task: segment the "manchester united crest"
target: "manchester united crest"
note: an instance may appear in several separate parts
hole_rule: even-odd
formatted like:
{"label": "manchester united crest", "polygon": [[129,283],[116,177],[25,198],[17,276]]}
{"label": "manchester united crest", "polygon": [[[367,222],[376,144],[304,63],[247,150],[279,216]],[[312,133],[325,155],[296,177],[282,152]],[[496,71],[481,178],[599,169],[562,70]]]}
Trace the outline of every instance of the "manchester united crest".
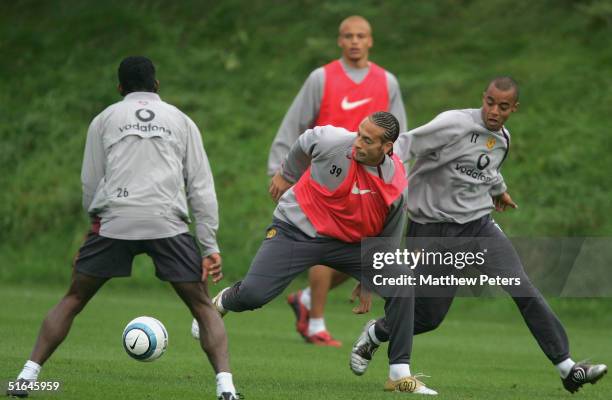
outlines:
{"label": "manchester united crest", "polygon": [[277,233],[277,230],[275,228],[271,228],[267,231],[266,235],[266,239],[270,239],[275,237]]}

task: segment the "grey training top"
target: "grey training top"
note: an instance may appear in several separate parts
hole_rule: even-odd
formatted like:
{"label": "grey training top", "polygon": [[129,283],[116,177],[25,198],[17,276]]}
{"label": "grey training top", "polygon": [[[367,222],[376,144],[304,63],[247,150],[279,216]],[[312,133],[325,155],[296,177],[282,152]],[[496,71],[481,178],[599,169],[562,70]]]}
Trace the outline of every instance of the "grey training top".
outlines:
{"label": "grey training top", "polygon": [[[281,168],[281,175],[289,181],[295,183],[310,165],[311,178],[328,189],[333,191],[346,179],[352,159],[352,147],[357,135],[342,128],[337,128],[329,125],[308,130],[300,136],[289,152]],[[296,199],[293,186],[282,195],[274,212],[274,216],[279,219],[295,226],[310,237],[320,237],[300,207]],[[379,236],[384,237],[393,237],[399,240],[402,232],[405,214],[405,202],[406,196],[405,192],[391,204],[383,230]],[[369,174],[381,177],[387,184],[392,181],[395,171],[395,166],[390,156],[385,156],[384,162],[377,167],[361,165]],[[358,188],[358,191],[368,188]],[[362,195],[372,195],[368,193]]]}
{"label": "grey training top", "polygon": [[408,209],[412,220],[419,223],[451,222],[463,224],[477,219],[491,212],[494,208],[492,197],[506,192],[506,186],[499,170],[509,151],[510,134],[504,127],[496,132],[489,131],[482,120],[481,109],[466,109],[443,112],[430,122],[408,132],[401,133],[394,146],[394,152],[405,162],[411,159],[416,159],[408,179]]}
{"label": "grey training top", "polygon": [[[277,172],[283,160],[291,147],[305,130],[313,127],[315,122],[318,117],[325,86],[325,77],[324,66],[313,71],[308,77],[286,114],[271,146],[268,162],[268,175],[272,176]],[[398,119],[400,126],[400,131],[405,131],[407,127],[407,120],[398,81],[394,75],[386,71],[389,100],[389,111]],[[369,67],[357,69],[351,67],[341,58],[342,65],[349,78],[358,84],[368,75]]]}
{"label": "grey training top", "polygon": [[91,121],[87,137],[82,168],[83,206],[90,214],[101,217],[100,236],[129,240],[155,239],[175,236],[188,231],[189,216],[187,201],[195,218],[197,236],[205,256],[219,251],[216,239],[218,224],[218,208],[212,173],[203,146],[199,130],[192,120],[175,107],[162,101],[156,93],[136,92],[127,95],[123,100],[108,107]]}

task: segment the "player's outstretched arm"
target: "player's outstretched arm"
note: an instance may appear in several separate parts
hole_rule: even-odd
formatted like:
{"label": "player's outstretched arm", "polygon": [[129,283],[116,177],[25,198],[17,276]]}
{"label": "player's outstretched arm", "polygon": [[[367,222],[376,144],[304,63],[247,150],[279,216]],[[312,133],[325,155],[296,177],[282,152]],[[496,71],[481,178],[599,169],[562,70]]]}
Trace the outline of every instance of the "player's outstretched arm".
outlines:
{"label": "player's outstretched arm", "polygon": [[469,116],[456,111],[447,111],[436,116],[433,120],[426,124],[406,132],[401,132],[394,144],[394,153],[405,163],[415,158],[431,154],[437,152],[445,146],[452,142],[464,132],[463,126],[469,123]]}

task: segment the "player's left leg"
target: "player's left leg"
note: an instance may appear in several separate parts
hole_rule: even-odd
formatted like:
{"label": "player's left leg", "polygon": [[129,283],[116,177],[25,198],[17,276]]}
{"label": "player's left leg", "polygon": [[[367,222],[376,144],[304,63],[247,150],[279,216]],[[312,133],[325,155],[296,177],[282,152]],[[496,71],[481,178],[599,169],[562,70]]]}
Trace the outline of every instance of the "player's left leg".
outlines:
{"label": "player's left leg", "polygon": [[49,311],[42,324],[38,337],[31,355],[30,359],[42,366],[65,338],[69,331],[73,321],[77,314],[81,312],[86,305],[108,278],[99,278],[83,274],[79,272],[75,272],[70,287],[65,295],[56,306]]}
{"label": "player's left leg", "polygon": [[[133,251],[126,241],[115,240],[99,236],[96,231],[92,229],[87,235],[74,260],[72,280],[67,293],[54,308],[50,310],[43,322],[31,356],[18,376],[17,380],[36,381],[43,365],[67,336],[74,319],[98,290],[109,278],[117,276],[130,276]],[[27,391],[13,391],[6,394],[22,397],[27,397]]]}
{"label": "player's left leg", "polygon": [[[324,263],[360,281],[363,285],[367,285],[367,290],[373,291],[380,295],[385,301],[385,314],[384,319],[389,331],[389,345],[388,349],[389,369],[389,377],[384,386],[384,391],[395,391],[434,395],[438,393],[425,386],[410,370],[413,332],[414,328],[414,289],[410,286],[376,286],[369,284],[373,270],[371,265],[362,265],[362,250],[360,244],[348,244],[337,241],[330,241],[325,252]],[[393,270],[393,274],[409,275],[411,271],[406,267]],[[353,352],[351,353],[350,367],[355,373]]]}
{"label": "player's left leg", "polygon": [[[315,239],[310,238],[296,228],[275,219],[273,223],[267,230],[266,237],[254,258],[245,277],[240,281],[231,286],[224,288],[213,297],[212,302],[219,314],[223,316],[228,312],[241,312],[262,307],[281,293],[299,273],[303,272],[310,266],[319,262],[321,248]],[[197,323],[192,323],[192,336],[199,340],[199,328]]]}
{"label": "player's left leg", "polygon": [[176,292],[190,310],[199,328],[199,337],[201,346],[208,358],[216,374],[216,394],[218,398],[238,398],[230,371],[227,338],[224,323],[209,297],[206,284],[201,282],[202,270],[202,258],[194,238],[189,232],[172,237],[143,241],[143,246],[148,255],[153,259],[156,269],[156,275],[162,280],[170,282]]}
{"label": "player's left leg", "polygon": [[[452,304],[458,287],[454,286],[434,287],[419,284],[415,286],[414,331],[415,335],[435,330],[444,320]],[[405,245],[407,250],[413,253],[425,248],[431,251],[438,251],[443,252],[448,250],[444,246],[437,248],[436,238],[457,235],[463,231],[473,229],[472,224],[464,225],[449,223],[440,223],[422,224],[409,221]],[[389,330],[384,318],[379,318],[375,323],[367,325],[361,336],[362,340],[357,340],[354,350],[361,354],[364,361],[361,367],[364,373],[367,367],[367,363],[371,358],[371,350],[380,343],[389,341]],[[414,269],[414,275],[417,282],[421,282],[421,277],[426,278],[430,276],[443,277],[454,273],[454,267],[442,265],[417,265]],[[356,345],[361,342],[361,349]]]}
{"label": "player's left leg", "polygon": [[290,283],[294,278],[309,267],[318,263],[321,256],[321,243],[316,239],[310,238],[294,226],[275,219],[267,231],[266,237],[254,258],[244,279],[225,289],[212,299],[221,314],[228,311],[239,312],[260,308],[278,296]]}
{"label": "player's left leg", "polygon": [[216,310],[211,301],[207,292],[206,283],[200,282],[172,282],[171,284],[179,296],[187,306],[198,323],[200,334],[200,343],[202,348],[207,355],[213,368],[216,373],[223,372],[229,372],[229,360],[227,346],[227,337],[222,318]]}
{"label": "player's left leg", "polygon": [[570,357],[568,337],[563,326],[540,292],[531,282],[525,272],[521,261],[512,244],[497,224],[491,219],[484,226],[479,235],[485,237],[487,250],[486,263],[479,269],[491,277],[502,277],[519,279],[520,284],[509,285],[503,287],[512,297],[521,313],[526,324],[542,350],[559,371],[564,387],[571,392],[575,392],[586,383],[594,383],[607,373],[607,367],[602,364],[575,363]]}
{"label": "player's left leg", "polygon": [[[15,381],[22,382],[26,381],[31,382],[36,382],[43,365],[68,335],[73,321],[76,316],[85,306],[98,290],[108,279],[89,276],[79,272],[74,272],[70,287],[67,292],[57,305],[50,310],[44,319],[31,355]],[[7,391],[7,395],[18,397],[28,397],[28,390]]]}
{"label": "player's left leg", "polygon": [[197,323],[199,328],[199,335],[200,345],[207,356],[216,374],[217,396],[222,398],[225,392],[236,398],[239,396],[236,391],[230,370],[227,335],[223,321],[221,317],[212,303],[209,297],[206,284],[201,282],[172,282],[172,285],[179,296],[188,307]]}

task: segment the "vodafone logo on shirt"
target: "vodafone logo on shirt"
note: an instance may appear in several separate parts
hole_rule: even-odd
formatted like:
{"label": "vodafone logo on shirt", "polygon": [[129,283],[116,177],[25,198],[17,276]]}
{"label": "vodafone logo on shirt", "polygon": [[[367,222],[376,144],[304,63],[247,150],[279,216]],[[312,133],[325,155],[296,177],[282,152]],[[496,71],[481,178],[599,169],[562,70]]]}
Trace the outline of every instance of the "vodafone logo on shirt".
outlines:
{"label": "vodafone logo on shirt", "polygon": [[121,127],[119,127],[119,131],[122,133],[126,131],[135,130],[145,133],[148,133],[152,137],[158,137],[162,134],[168,136],[172,134],[171,130],[166,127],[157,125],[150,123],[156,116],[152,110],[146,108],[142,108],[135,111],[135,115],[137,119],[141,122],[127,124]]}
{"label": "vodafone logo on shirt", "polygon": [[141,121],[144,122],[148,122],[154,119],[156,114],[152,111],[148,109],[142,108],[143,109],[138,109],[135,113],[136,117]]}
{"label": "vodafone logo on shirt", "polygon": [[366,98],[364,99],[351,102],[348,101],[348,96],[345,96],[342,100],[341,104],[341,108],[346,111],[348,111],[359,107],[368,103],[373,99],[371,98]]}

